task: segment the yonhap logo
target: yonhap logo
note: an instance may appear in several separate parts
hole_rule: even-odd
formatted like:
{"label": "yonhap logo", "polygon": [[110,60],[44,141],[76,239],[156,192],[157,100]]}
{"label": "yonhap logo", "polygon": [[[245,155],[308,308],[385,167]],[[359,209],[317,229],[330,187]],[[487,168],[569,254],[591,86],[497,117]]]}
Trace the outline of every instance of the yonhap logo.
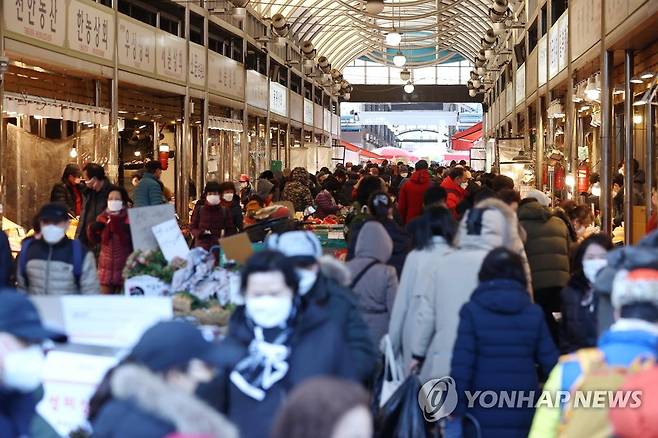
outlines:
{"label": "yonhap logo", "polygon": [[418,395],[418,402],[426,421],[431,422],[435,422],[450,415],[456,408],[458,401],[458,396],[456,388],[456,383],[452,377],[447,376],[439,379],[432,379],[425,383],[421,388]]}

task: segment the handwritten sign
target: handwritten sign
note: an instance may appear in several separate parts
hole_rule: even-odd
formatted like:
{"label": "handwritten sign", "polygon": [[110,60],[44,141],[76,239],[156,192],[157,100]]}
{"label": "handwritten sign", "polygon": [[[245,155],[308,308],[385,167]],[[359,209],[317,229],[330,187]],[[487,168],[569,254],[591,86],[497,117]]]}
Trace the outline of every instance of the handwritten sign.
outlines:
{"label": "handwritten sign", "polygon": [[189,58],[189,79],[191,84],[197,85],[202,87],[205,86],[207,73],[206,62],[206,49],[202,46],[198,45],[194,43],[190,43]]}
{"label": "handwritten sign", "polygon": [[559,72],[559,58],[560,32],[559,19],[549,31],[548,38],[549,38],[548,51],[548,65],[549,79],[554,78]]}
{"label": "handwritten sign", "polygon": [[538,57],[537,61],[538,75],[538,85],[541,86],[546,84],[547,80],[548,58],[548,40],[546,35],[539,40],[538,45]]}
{"label": "handwritten sign", "polygon": [[253,70],[247,70],[246,102],[251,106],[262,109],[267,110],[269,101],[268,90],[268,78],[265,76]]}
{"label": "handwritten sign", "polygon": [[174,218],[165,222],[152,227],[153,233],[166,259],[170,262],[177,257],[184,259],[190,251],[178,224]]}
{"label": "handwritten sign", "polygon": [[111,9],[100,6],[94,6],[86,4],[79,0],[71,0],[68,11],[68,43],[70,48],[82,53],[96,56],[110,60],[113,60],[114,50],[114,18]]}
{"label": "handwritten sign", "polygon": [[44,395],[36,409],[43,419],[50,424],[59,436],[68,436],[74,430],[85,424],[87,418],[89,401],[107,371],[118,363],[118,358],[112,355],[88,354],[74,352],[53,350],[47,354],[44,369],[44,379],[43,383]]}
{"label": "handwritten sign", "polygon": [[156,47],[156,34],[154,29],[149,26],[141,24],[123,16],[119,16],[118,23],[118,53],[119,63],[124,66],[130,67],[150,73],[154,72],[155,67]]}
{"label": "handwritten sign", "polygon": [[134,208],[128,209],[131,233],[134,250],[143,250],[145,251],[158,249],[159,246],[151,227],[175,218],[175,213],[174,206],[170,204],[164,204],[162,205]]}
{"label": "handwritten sign", "polygon": [[560,17],[559,22],[559,29],[558,27],[559,35],[558,60],[559,71],[561,71],[567,67],[568,61],[568,25],[569,21],[568,10]]}
{"label": "handwritten sign", "polygon": [[156,54],[157,58],[157,74],[181,81],[185,81],[186,77],[185,65],[187,67],[186,54],[186,41],[167,32],[163,31],[159,31],[157,38]]}
{"label": "handwritten sign", "polygon": [[215,91],[221,94],[240,99],[243,99],[244,81],[244,71],[242,65],[232,59],[219,54],[211,50],[208,53],[209,64],[208,77],[208,86],[211,91]]}
{"label": "handwritten sign", "polygon": [[157,322],[173,318],[173,306],[169,297],[136,297],[116,295],[114,296],[67,296],[61,297],[61,306],[65,329],[71,343],[120,348],[130,348],[135,345],[145,330]]}
{"label": "handwritten sign", "polygon": [[308,99],[304,99],[304,109],[303,120],[304,124],[311,126],[313,125],[313,109],[314,109],[312,101]]}
{"label": "handwritten sign", "polygon": [[516,72],[515,84],[516,90],[516,105],[520,104],[524,101],[526,92],[525,90],[526,86],[526,79],[525,75],[526,71],[525,67],[525,63],[520,65]]}
{"label": "handwritten sign", "polygon": [[4,2],[4,26],[6,26],[6,30],[34,39],[58,46],[64,47],[66,28],[66,4],[65,0],[15,0]]}
{"label": "handwritten sign", "polygon": [[284,116],[288,116],[288,89],[284,86],[277,82],[270,82],[270,111],[279,115]]}

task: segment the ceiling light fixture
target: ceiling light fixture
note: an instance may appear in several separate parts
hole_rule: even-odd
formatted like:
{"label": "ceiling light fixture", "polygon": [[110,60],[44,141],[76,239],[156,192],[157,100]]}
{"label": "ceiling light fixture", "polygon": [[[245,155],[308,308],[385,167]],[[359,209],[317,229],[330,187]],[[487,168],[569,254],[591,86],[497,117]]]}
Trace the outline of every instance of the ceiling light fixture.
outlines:
{"label": "ceiling light fixture", "polygon": [[601,92],[596,87],[595,79],[591,77],[588,79],[587,86],[584,92],[588,100],[598,100],[600,97]]}
{"label": "ceiling light fixture", "polygon": [[642,74],[641,73],[640,78],[641,78],[645,80],[653,78],[656,75],[652,72],[646,72]]}
{"label": "ceiling light fixture", "polygon": [[401,43],[402,37],[400,33],[398,33],[395,29],[391,32],[387,33],[385,39],[386,45],[391,46],[397,46]]}
{"label": "ceiling light fixture", "polygon": [[404,91],[408,94],[410,94],[414,92],[415,88],[414,84],[410,81],[406,83],[404,86]]}
{"label": "ceiling light fixture", "polygon": [[410,80],[411,76],[411,72],[406,68],[404,68],[400,73],[400,79],[405,82]]}
{"label": "ceiling light fixture", "polygon": [[403,67],[406,63],[407,60],[404,54],[403,54],[399,49],[397,53],[393,58],[393,62],[396,67]]}
{"label": "ceiling light fixture", "polygon": [[630,79],[630,81],[631,83],[636,84],[641,84],[645,81],[638,76],[635,76]]}
{"label": "ceiling light fixture", "polygon": [[367,13],[375,15],[380,14],[384,9],[384,4],[383,0],[367,0],[366,2],[365,9]]}

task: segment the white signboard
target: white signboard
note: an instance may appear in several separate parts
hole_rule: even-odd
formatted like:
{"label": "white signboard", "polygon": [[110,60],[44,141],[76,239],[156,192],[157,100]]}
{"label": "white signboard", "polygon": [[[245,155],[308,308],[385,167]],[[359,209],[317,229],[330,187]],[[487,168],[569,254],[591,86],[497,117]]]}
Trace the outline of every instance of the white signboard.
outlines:
{"label": "white signboard", "polygon": [[560,70],[559,69],[559,45],[560,41],[559,34],[559,22],[555,22],[557,23],[549,30],[549,50],[548,63],[549,67],[548,69],[549,79],[554,78]]}
{"label": "white signboard", "polygon": [[149,73],[153,73],[155,69],[156,53],[156,34],[154,29],[149,26],[139,23],[123,16],[119,16],[118,23],[118,59],[120,64],[127,67],[131,67]]}
{"label": "white signboard", "polygon": [[246,100],[247,104],[260,109],[267,110],[269,101],[268,90],[268,85],[269,81],[267,77],[253,70],[247,70]]}
{"label": "white signboard", "polygon": [[153,233],[152,227],[175,218],[175,210],[173,205],[169,204],[162,204],[162,205],[133,208],[128,209],[128,213],[133,247],[136,250],[157,250],[159,246]]}
{"label": "white signboard", "polygon": [[4,25],[6,30],[34,39],[61,47],[65,46],[64,45],[66,30],[66,0],[2,0],[4,3]]}
{"label": "white signboard", "polygon": [[159,321],[171,319],[173,315],[173,306],[170,297],[136,297],[116,295],[112,296],[105,295],[93,296],[65,296],[61,298],[62,311],[65,330],[71,343],[120,348],[131,348],[139,339],[145,330]]}
{"label": "white signboard", "polygon": [[95,56],[109,60],[113,60],[114,50],[114,16],[111,9],[94,4],[93,6],[78,0],[70,0],[68,11],[68,27],[67,31],[69,48],[82,53]]}
{"label": "white signboard", "polygon": [[314,105],[312,101],[308,99],[304,99],[304,118],[303,122],[308,125],[311,126],[313,125],[313,107]]}
{"label": "white signboard", "polygon": [[244,71],[242,65],[232,59],[219,54],[213,51],[208,51],[209,60],[208,79],[208,85],[210,90],[221,94],[240,99],[244,98],[243,92],[244,88]]}
{"label": "white signboard", "polygon": [[86,423],[89,401],[107,371],[117,364],[118,360],[115,356],[86,354],[74,352],[53,350],[48,353],[45,361],[43,386],[44,394],[36,409],[43,419],[50,424],[59,436],[69,436],[70,433]]}
{"label": "white signboard", "polygon": [[538,85],[541,86],[547,83],[547,72],[548,64],[547,66],[548,56],[548,40],[546,36],[543,36],[538,43]]}
{"label": "white signboard", "polygon": [[280,83],[270,81],[270,111],[279,115],[287,117],[288,115],[288,89]]}
{"label": "white signboard", "polygon": [[568,12],[565,12],[561,17],[558,22],[559,39],[558,54],[558,66],[560,72],[567,67],[568,61]]}
{"label": "white signboard", "polygon": [[507,87],[506,92],[506,114],[508,114],[512,112],[515,106],[515,90],[512,85],[513,84],[509,84]]}
{"label": "white signboard", "polygon": [[180,229],[176,220],[172,219],[152,227],[153,233],[167,261],[170,262],[177,257],[185,259],[190,250]]}
{"label": "white signboard", "polygon": [[339,137],[340,135],[340,117],[337,115],[333,114],[332,117],[332,132],[335,136]]}
{"label": "white signboard", "polygon": [[186,81],[186,73],[185,69],[187,65],[186,54],[186,41],[167,32],[163,31],[159,31],[157,36],[156,53],[157,61],[156,68],[159,75],[180,81]]}
{"label": "white signboard", "polygon": [[525,64],[523,64],[516,70],[516,84],[515,82],[516,90],[516,105],[518,105],[524,101],[525,97],[525,79],[526,81],[525,72]]}
{"label": "white signboard", "polygon": [[190,43],[189,56],[189,79],[191,84],[203,87],[205,86],[207,73],[206,62],[206,49],[202,46],[198,45],[194,43]]}
{"label": "white signboard", "polygon": [[329,132],[331,132],[331,114],[330,110],[324,109],[323,114],[323,121],[324,131]]}

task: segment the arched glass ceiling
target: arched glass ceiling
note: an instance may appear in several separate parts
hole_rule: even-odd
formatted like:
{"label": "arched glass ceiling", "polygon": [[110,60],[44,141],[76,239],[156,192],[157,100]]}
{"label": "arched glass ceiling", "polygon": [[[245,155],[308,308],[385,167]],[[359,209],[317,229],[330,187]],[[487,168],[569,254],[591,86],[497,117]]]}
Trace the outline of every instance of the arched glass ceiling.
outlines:
{"label": "arched glass ceiling", "polygon": [[326,56],[335,68],[341,69],[356,58],[364,56],[374,61],[392,64],[392,58],[397,51],[397,47],[386,47],[385,34],[395,29],[404,35],[400,48],[408,55],[408,67],[431,65],[452,60],[459,56],[472,61],[480,46],[480,39],[489,27],[488,10],[491,0],[385,0],[383,13],[372,15],[365,11],[366,0],[252,0],[248,3],[265,19],[279,13],[287,17],[293,37],[299,41],[310,40],[316,48],[319,56]]}

